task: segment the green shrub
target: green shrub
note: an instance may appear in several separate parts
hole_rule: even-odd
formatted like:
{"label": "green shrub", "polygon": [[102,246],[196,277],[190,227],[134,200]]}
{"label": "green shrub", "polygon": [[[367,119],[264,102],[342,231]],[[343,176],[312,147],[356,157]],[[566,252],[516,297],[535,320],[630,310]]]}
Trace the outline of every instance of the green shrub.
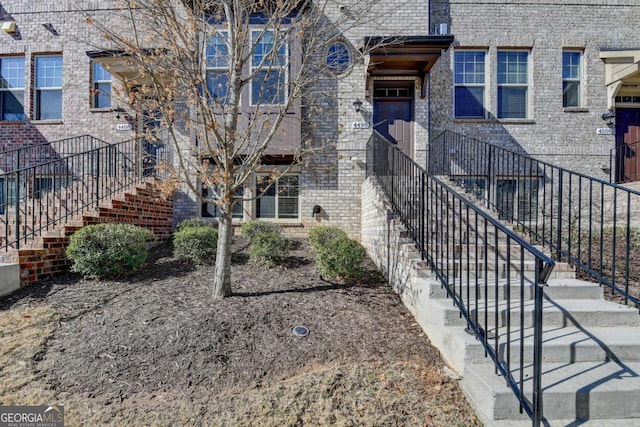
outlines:
{"label": "green shrub", "polygon": [[247,238],[251,242],[253,242],[256,236],[266,233],[276,233],[280,235],[282,232],[281,226],[276,223],[269,222],[257,220],[253,220],[255,221],[250,221],[243,224],[240,229],[243,236]]}
{"label": "green shrub", "polygon": [[212,263],[215,259],[218,235],[218,230],[208,225],[199,225],[196,224],[180,228],[174,233],[173,242],[173,251],[174,257],[182,260],[204,265]]}
{"label": "green shrub", "polygon": [[89,225],[79,230],[70,237],[70,243],[66,251],[66,255],[73,263],[71,271],[80,273],[84,278],[99,279],[118,276],[136,271],[143,265],[147,258],[148,254],[146,242],[154,237],[151,231],[134,225],[109,223],[105,224]]}
{"label": "green shrub", "polygon": [[249,255],[251,261],[258,265],[269,267],[273,267],[282,263],[287,256],[289,246],[287,241],[279,232],[267,231],[255,235],[252,240]]}
{"label": "green shrub", "polygon": [[321,276],[325,278],[332,278],[351,279],[361,277],[363,273],[362,269],[362,265],[365,255],[365,248],[358,242],[348,238],[337,238],[327,242],[317,254],[316,262],[316,266]]}
{"label": "green shrub", "polygon": [[337,227],[331,226],[318,226],[310,229],[308,234],[308,238],[310,243],[312,252],[319,253],[322,249],[328,242],[338,238],[348,239],[347,233],[342,229]]}
{"label": "green shrub", "polygon": [[176,232],[187,228],[208,227],[213,228],[213,224],[211,222],[197,218],[190,218],[182,221],[176,226]]}

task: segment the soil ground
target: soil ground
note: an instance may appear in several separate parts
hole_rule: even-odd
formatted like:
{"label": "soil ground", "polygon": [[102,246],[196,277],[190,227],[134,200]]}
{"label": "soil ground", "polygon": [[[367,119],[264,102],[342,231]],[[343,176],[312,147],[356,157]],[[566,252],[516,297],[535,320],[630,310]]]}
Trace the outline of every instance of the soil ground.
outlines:
{"label": "soil ground", "polygon": [[[145,268],[132,277],[116,281],[87,281],[72,274],[28,287],[0,301],[0,405],[64,404],[66,425],[161,426],[238,426],[325,426],[471,426],[480,425],[439,354],[368,260],[366,277],[356,284],[323,281],[317,274],[306,240],[296,240],[284,266],[270,270],[254,266],[248,259],[248,243],[240,237],[235,237],[232,276],[234,296],[214,302],[210,297],[211,266],[192,266],[173,259],[171,245],[166,242],[153,250]],[[309,329],[308,336],[296,337],[291,330],[299,324]]]}

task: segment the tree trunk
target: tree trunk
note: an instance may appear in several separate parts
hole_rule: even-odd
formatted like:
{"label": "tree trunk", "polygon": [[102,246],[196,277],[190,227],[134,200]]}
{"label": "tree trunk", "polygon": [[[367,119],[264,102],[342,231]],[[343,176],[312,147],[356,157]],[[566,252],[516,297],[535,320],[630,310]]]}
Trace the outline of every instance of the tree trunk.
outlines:
{"label": "tree trunk", "polygon": [[232,293],[230,276],[231,272],[232,232],[232,216],[231,209],[225,209],[225,211],[218,219],[219,221],[217,251],[215,266],[215,273],[212,294],[213,299],[220,299],[231,295]]}

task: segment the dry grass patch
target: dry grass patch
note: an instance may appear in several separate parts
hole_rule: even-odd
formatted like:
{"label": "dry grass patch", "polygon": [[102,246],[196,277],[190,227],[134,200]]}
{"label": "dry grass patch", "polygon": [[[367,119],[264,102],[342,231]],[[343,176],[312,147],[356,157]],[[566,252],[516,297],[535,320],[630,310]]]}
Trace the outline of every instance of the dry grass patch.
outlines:
{"label": "dry grass patch", "polygon": [[41,306],[7,310],[0,313],[0,405],[36,405],[56,403],[54,395],[51,391],[44,389],[41,384],[39,372],[35,365],[40,356],[45,350],[47,341],[53,333],[55,316],[52,310],[47,307]]}

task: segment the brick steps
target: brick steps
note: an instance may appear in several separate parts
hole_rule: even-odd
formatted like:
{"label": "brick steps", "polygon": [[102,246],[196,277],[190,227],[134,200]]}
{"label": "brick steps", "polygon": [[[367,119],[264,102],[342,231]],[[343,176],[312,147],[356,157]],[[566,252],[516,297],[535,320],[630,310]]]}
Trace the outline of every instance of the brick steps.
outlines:
{"label": "brick steps", "polygon": [[[66,258],[65,251],[69,241],[69,236],[79,229],[87,225],[101,223],[129,223],[151,229],[158,239],[165,239],[170,237],[172,229],[173,203],[171,200],[161,200],[159,191],[153,182],[148,181],[134,186],[119,193],[113,199],[104,201],[99,207],[65,219],[64,223],[42,231],[42,235],[33,237],[26,242],[21,241],[19,250],[11,249],[0,253],[0,262],[9,262],[20,263],[20,281],[22,287],[32,282],[44,279],[67,272],[70,264]],[[22,230],[31,230],[40,226],[31,228],[35,224],[30,224]],[[4,236],[6,228],[0,230]]]}

